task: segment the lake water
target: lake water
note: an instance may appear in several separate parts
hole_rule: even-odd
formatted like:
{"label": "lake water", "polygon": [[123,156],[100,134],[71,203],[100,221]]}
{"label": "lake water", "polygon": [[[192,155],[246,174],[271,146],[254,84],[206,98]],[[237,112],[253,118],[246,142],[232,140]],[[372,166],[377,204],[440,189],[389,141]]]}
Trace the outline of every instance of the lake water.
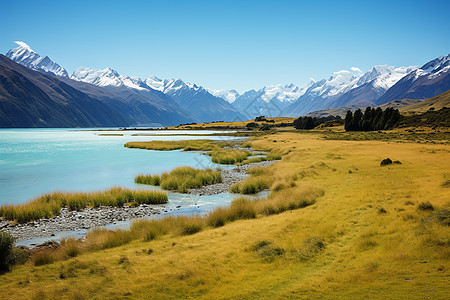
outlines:
{"label": "lake water", "polygon": [[[205,139],[205,138],[217,140],[232,139],[234,137],[206,136],[185,136],[189,134],[209,134],[214,132],[208,131],[96,131],[65,129],[0,129],[0,204],[13,204],[22,203],[42,194],[57,190],[64,191],[91,191],[107,189],[113,186],[122,186],[132,188],[149,188],[134,183],[134,177],[140,173],[160,173],[181,166],[189,166],[198,168],[217,167],[225,168],[230,167],[211,163],[210,157],[205,155],[178,151],[155,151],[125,148],[124,143],[131,141]],[[179,195],[171,195],[170,200],[177,202],[188,201]],[[132,136],[136,134],[148,134],[148,132],[156,136]],[[189,201],[196,202],[190,196]],[[107,135],[109,134],[124,134],[122,135]]]}

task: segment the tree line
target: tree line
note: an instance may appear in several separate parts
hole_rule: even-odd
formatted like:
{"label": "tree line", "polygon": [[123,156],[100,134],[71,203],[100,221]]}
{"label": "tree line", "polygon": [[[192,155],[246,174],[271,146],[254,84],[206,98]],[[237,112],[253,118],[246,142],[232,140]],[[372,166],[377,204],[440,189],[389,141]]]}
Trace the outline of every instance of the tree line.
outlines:
{"label": "tree line", "polygon": [[340,116],[331,116],[330,114],[330,116],[318,118],[314,117],[307,116],[299,117],[300,118],[294,120],[293,124],[296,129],[312,129],[321,124],[327,121],[342,119],[341,118]]}
{"label": "tree line", "polygon": [[345,131],[365,131],[384,130],[388,130],[393,128],[399,121],[401,116],[399,110],[391,107],[386,108],[384,111],[380,107],[376,108],[367,107],[363,113],[360,108],[353,113],[349,110],[346,115],[345,120]]}

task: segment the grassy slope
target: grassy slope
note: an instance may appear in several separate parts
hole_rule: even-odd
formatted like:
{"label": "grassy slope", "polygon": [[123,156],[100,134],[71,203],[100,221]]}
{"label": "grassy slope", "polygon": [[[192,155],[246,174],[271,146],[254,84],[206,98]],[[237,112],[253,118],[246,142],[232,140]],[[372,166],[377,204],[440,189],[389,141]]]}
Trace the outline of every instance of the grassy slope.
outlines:
{"label": "grassy slope", "polygon": [[[74,259],[41,267],[19,266],[12,272],[0,277],[0,298],[5,299],[56,297],[81,298],[168,298],[191,297],[207,299],[236,298],[240,299],[257,298],[389,298],[444,299],[449,289],[450,228],[434,224],[424,226],[420,221],[430,213],[416,210],[419,203],[429,201],[436,207],[449,207],[450,189],[441,185],[450,178],[450,146],[376,141],[346,141],[324,140],[318,135],[310,134],[280,133],[260,138],[252,143],[252,147],[291,152],[272,167],[280,183],[296,178],[297,188],[306,185],[321,187],[326,192],[314,205],[301,209],[267,217],[233,222],[221,228],[207,230],[191,236],[179,237],[167,237],[149,242],[136,242],[122,247],[84,254]],[[301,260],[291,255],[280,256],[272,262],[266,262],[248,248],[259,241],[267,240],[291,253],[304,247],[304,240],[314,236],[324,239],[325,249],[308,260]],[[402,161],[402,165],[379,167],[379,162],[386,157]],[[143,253],[150,248],[155,251],[150,255]],[[384,208],[388,213],[379,213],[378,208]]]}
{"label": "grassy slope", "polygon": [[[450,107],[450,90],[434,97],[425,100],[419,99],[406,99],[394,100],[379,106],[384,110],[388,107],[398,108],[402,114],[417,113],[422,113],[427,112],[429,108],[433,107],[438,110],[444,107]],[[360,107],[363,111],[366,107],[364,106],[353,105],[349,106],[317,111],[309,113],[308,115],[316,117],[325,117],[331,115],[338,115],[344,118],[346,114],[349,109],[354,111]]]}
{"label": "grassy slope", "polygon": [[421,101],[417,103],[405,106],[399,110],[403,113],[423,113],[427,111],[432,107],[436,110],[442,109],[444,107],[450,107],[450,90],[434,97]]}

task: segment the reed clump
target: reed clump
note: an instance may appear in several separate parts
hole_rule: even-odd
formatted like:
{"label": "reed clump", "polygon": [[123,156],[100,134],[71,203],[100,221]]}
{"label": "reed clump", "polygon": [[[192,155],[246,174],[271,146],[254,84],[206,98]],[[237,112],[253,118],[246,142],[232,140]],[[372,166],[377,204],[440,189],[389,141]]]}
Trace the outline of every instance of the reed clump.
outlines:
{"label": "reed clump", "polygon": [[183,193],[187,193],[192,188],[199,188],[203,186],[209,185],[222,182],[222,177],[220,171],[215,171],[211,169],[202,170],[189,167],[179,167],[168,173],[164,173],[160,175],[150,175],[152,174],[145,175],[141,174],[135,177],[135,182],[140,184],[159,185],[162,189],[176,191]]}
{"label": "reed clump", "polygon": [[134,205],[145,204],[163,204],[168,202],[168,196],[165,192],[153,191],[131,190],[126,188],[118,187],[114,187],[105,191],[93,192],[78,192],[74,193],[66,192],[55,192],[43,195],[23,204],[15,205],[4,205],[0,207],[0,217],[20,223],[30,222],[42,218],[50,218],[59,214],[61,208],[67,208],[70,210],[79,210],[88,207],[113,206],[123,206],[126,204]]}
{"label": "reed clump", "polygon": [[134,148],[150,150],[167,151],[175,150],[194,151],[209,151],[220,148],[230,144],[225,142],[215,142],[211,140],[203,139],[197,140],[171,141],[159,141],[137,142],[128,142],[123,146],[130,148]]}
{"label": "reed clump", "polygon": [[250,151],[246,150],[245,151],[241,150],[217,149],[219,150],[213,150],[208,153],[211,157],[212,162],[222,164],[233,164],[240,163],[245,160],[249,156],[252,154]]}
{"label": "reed clump", "polygon": [[253,176],[246,179],[242,182],[233,184],[230,188],[229,190],[231,193],[250,194],[255,194],[259,192],[269,188],[270,178],[270,177],[262,175],[263,176]]}

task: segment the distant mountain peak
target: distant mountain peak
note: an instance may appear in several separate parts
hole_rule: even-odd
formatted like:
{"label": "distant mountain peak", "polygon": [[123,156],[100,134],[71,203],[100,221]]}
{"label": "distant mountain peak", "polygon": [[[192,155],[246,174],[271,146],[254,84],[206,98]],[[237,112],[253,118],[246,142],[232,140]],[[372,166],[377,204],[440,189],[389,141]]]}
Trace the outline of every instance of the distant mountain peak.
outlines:
{"label": "distant mountain peak", "polygon": [[116,71],[112,68],[108,67],[102,70],[92,68],[80,67],[74,71],[70,78],[74,80],[86,82],[92,84],[99,86],[103,86],[124,87],[142,90],[148,89],[148,86],[139,78],[126,75],[121,75]]}
{"label": "distant mountain peak", "polygon": [[15,48],[8,51],[6,55],[8,58],[12,60],[33,70],[52,74],[58,76],[65,77],[69,77],[67,71],[56,63],[51,60],[48,56],[41,56],[32,49],[29,45],[24,42],[20,41],[14,41],[19,46]]}
{"label": "distant mountain peak", "polygon": [[14,43],[16,43],[19,47],[17,48],[21,48],[28,51],[36,53],[34,50],[32,50],[30,46],[24,42],[20,41],[14,41]]}

